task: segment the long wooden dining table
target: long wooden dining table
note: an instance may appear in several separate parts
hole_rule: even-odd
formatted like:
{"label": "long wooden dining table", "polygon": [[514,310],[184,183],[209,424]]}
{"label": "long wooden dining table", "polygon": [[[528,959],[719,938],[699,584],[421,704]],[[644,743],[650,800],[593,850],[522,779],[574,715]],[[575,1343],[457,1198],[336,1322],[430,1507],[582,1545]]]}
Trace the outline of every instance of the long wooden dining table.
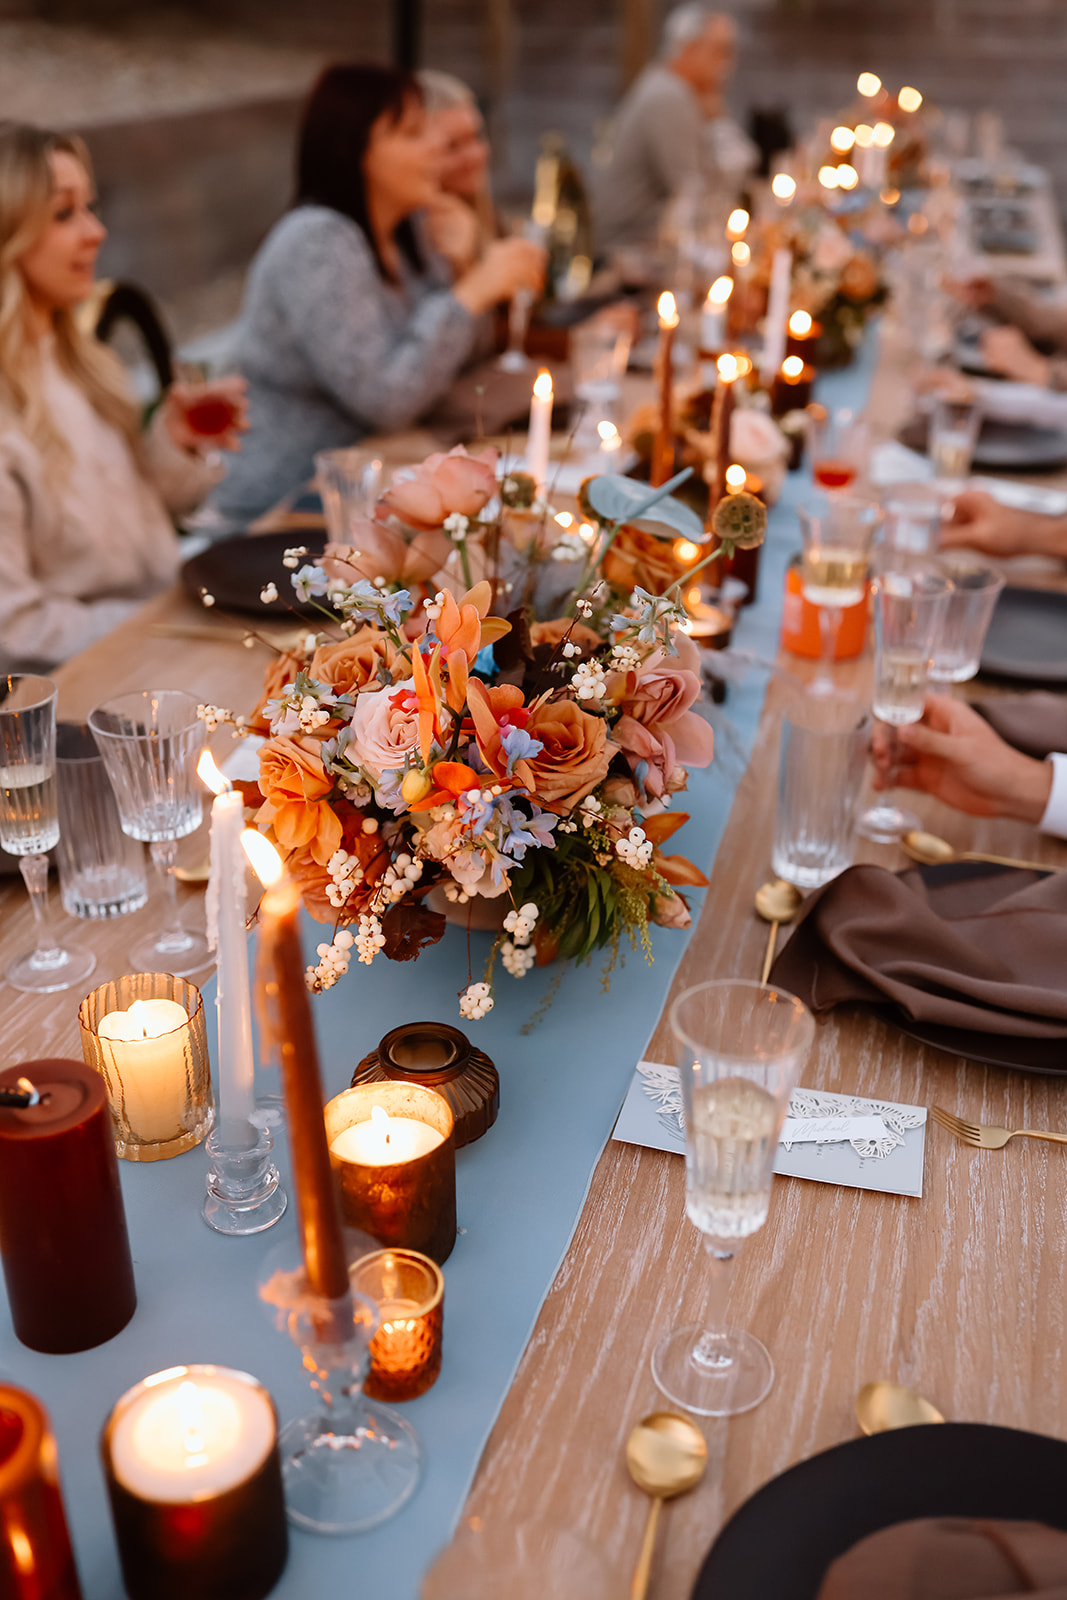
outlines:
{"label": "long wooden dining table", "polygon": [[[705,1424],[710,1467],[699,1488],[671,1505],[664,1517],[650,1588],[657,1600],[683,1600],[721,1523],[755,1490],[794,1462],[855,1435],[854,1396],[867,1380],[885,1378],[917,1387],[949,1418],[997,1423],[1067,1437],[1067,1383],[1062,1362],[1063,1308],[1067,1300],[1067,1153],[1055,1146],[1020,1140],[999,1154],[970,1149],[931,1124],[927,1129],[923,1196],[915,1200],[787,1178],[777,1178],[768,1223],[740,1253],[731,1294],[730,1319],[752,1329],[772,1351],[777,1377],[769,1397],[750,1414]],[[653,1346],[668,1325],[700,1319],[708,1287],[704,1242],[684,1217],[684,1164],[681,1157],[608,1141],[596,1165],[580,1218],[481,1460],[463,1518],[508,1525],[540,1516],[585,1535],[625,1575],[636,1560],[647,1501],[628,1479],[624,1457],[626,1435],[643,1414],[663,1407],[648,1365]],[[820,1089],[944,1107],[976,1122],[1067,1129],[1067,1082],[986,1067],[916,1042],[868,1011],[848,1007],[820,1023],[803,1082]],[[255,702],[266,656],[261,644],[244,647],[240,621],[203,610],[175,589],[146,604],[129,623],[56,671],[61,718],[80,719],[102,698],[147,686],[184,688],[202,700],[241,708]],[[671,997],[701,978],[759,975],[767,927],[754,915],[753,892],[768,876],[775,809],[779,719],[789,680],[772,678],[752,756],[737,791],[700,916],[673,983]],[[75,998],[19,994],[0,988],[4,1058],[80,1055]],[[968,818],[924,796],[913,797],[925,825],[958,847],[1025,856],[1067,869],[1067,846],[1019,823]],[[31,941],[33,921],[20,883],[11,879],[0,892],[0,967]],[[96,983],[123,972],[134,926],[129,918],[79,927],[98,955]],[[634,1057],[672,1061],[667,1003],[645,1040],[634,1040]],[[901,851],[860,841],[856,859],[903,867]],[[871,406],[891,413],[894,374],[886,358]],[[842,682],[862,686],[868,667],[863,661],[838,669]],[[183,858],[194,862],[206,853],[203,834],[183,842]],[[783,656],[785,672],[804,678],[811,665]],[[1066,587],[1062,573],[1033,579]]]}

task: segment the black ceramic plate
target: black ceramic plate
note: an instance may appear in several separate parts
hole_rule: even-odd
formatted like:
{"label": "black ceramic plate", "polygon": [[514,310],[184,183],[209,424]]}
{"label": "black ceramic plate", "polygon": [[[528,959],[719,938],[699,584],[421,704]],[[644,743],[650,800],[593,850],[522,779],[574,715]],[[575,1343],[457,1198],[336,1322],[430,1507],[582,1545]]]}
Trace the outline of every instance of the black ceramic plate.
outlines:
{"label": "black ceramic plate", "polygon": [[[1059,430],[1029,424],[1000,422],[986,419],[982,424],[972,463],[975,470],[986,471],[1035,472],[1055,470],[1067,464],[1067,434]],[[900,432],[900,441],[910,448],[926,453],[928,420],[920,416],[911,422]]]}
{"label": "black ceramic plate", "polygon": [[980,666],[984,673],[1033,682],[1067,683],[1067,593],[1009,585],[1000,593],[983,649]]}
{"label": "black ceramic plate", "polygon": [[[909,1037],[975,1062],[1038,1075],[1067,1076],[1067,1039],[1039,1039],[996,1034],[910,1020],[894,1006],[884,1010],[885,1018]],[[977,878],[995,878],[1018,870],[987,863],[960,862],[915,868],[930,890]]]}
{"label": "black ceramic plate", "polygon": [[793,1467],[763,1487],[739,1508],[721,1531],[703,1564],[691,1600],[814,1600],[829,1564],[860,1540],[884,1527],[922,1517],[964,1517],[1038,1521],[1067,1531],[1067,1499],[1062,1490],[1067,1467],[1067,1442],[1019,1430],[970,1423],[906,1428],[841,1444]]}
{"label": "black ceramic plate", "polygon": [[[185,563],[181,571],[182,586],[197,601],[205,590],[214,596],[217,609],[232,611],[265,619],[283,620],[294,611],[303,616],[318,617],[322,614],[310,605],[300,605],[290,585],[290,572],[281,564],[285,549],[297,546],[307,546],[309,562],[321,555],[326,543],[326,533],[304,530],[283,533],[272,533],[252,536],[238,535],[216,542]],[[260,590],[273,581],[279,590],[279,599],[268,606],[260,600]]]}

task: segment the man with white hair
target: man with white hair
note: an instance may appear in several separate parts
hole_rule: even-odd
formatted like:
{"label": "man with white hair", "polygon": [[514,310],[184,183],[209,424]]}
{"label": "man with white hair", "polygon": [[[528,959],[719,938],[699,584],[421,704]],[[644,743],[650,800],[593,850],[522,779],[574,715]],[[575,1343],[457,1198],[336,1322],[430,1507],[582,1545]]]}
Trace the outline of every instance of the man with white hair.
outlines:
{"label": "man with white hair", "polygon": [[620,104],[612,132],[610,159],[597,175],[594,188],[598,246],[602,250],[655,237],[665,207],[677,196],[701,183],[707,175],[705,118],[733,68],[736,29],[728,16],[710,11],[702,4],[688,3],[675,8],[666,18],[659,61],[645,68]]}

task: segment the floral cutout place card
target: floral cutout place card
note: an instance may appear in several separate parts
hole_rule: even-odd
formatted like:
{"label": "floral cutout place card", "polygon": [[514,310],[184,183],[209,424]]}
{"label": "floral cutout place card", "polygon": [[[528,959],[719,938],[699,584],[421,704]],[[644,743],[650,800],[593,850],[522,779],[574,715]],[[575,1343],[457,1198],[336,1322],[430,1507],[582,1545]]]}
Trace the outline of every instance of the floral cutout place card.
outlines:
{"label": "floral cutout place card", "polygon": [[[778,1174],[918,1198],[922,1195],[926,1115],[925,1107],[835,1094],[801,1087],[793,1091],[773,1170]],[[685,1142],[681,1091],[675,1067],[642,1060],[638,1065],[612,1135],[618,1141],[683,1155]]]}

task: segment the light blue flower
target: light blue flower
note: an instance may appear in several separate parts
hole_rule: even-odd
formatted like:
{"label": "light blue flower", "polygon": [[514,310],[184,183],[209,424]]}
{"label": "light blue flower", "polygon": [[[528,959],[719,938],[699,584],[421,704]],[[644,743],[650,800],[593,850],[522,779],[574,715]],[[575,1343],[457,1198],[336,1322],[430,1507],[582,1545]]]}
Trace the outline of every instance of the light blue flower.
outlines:
{"label": "light blue flower", "polygon": [[505,723],[502,724],[501,745],[507,757],[506,771],[508,776],[512,775],[516,761],[531,758],[540,753],[544,747],[542,742],[532,737],[523,729]]}
{"label": "light blue flower", "polygon": [[300,601],[307,602],[311,597],[324,597],[329,587],[329,581],[325,572],[321,566],[307,564],[291,575],[291,583]]}
{"label": "light blue flower", "polygon": [[495,678],[498,670],[494,655],[494,648],[491,643],[482,647],[476,656],[471,668],[472,673],[485,681],[490,682]]}

